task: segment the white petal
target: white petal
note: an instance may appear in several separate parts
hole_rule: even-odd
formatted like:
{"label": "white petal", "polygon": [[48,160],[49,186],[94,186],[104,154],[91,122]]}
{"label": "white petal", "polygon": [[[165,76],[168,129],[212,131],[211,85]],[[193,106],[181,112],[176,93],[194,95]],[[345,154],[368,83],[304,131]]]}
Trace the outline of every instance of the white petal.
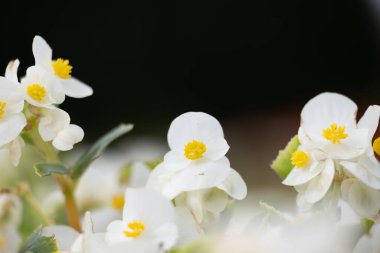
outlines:
{"label": "white petal", "polygon": [[[112,247],[107,247],[107,251],[103,252],[106,253],[160,253],[160,249],[159,245],[156,244],[156,242],[147,240],[130,240],[132,241],[127,241],[116,244],[111,246]],[[92,251],[89,253],[93,253]]]}
{"label": "white petal", "polygon": [[230,172],[229,162],[227,158],[223,158],[220,160],[215,162],[213,161],[208,161],[193,163],[183,170],[178,172],[177,174],[173,176],[172,181],[174,187],[180,190],[185,191],[190,191],[208,188],[215,187],[223,182],[228,176]]}
{"label": "white petal", "polygon": [[362,236],[355,247],[353,251],[353,253],[376,253],[376,251],[374,251],[372,247],[372,243],[369,237],[365,235],[363,236]]}
{"label": "white petal", "polygon": [[93,90],[91,87],[84,83],[72,77],[68,79],[62,80],[63,84],[63,87],[66,95],[70,97],[77,98],[82,98],[90,96],[93,94]]}
{"label": "white petal", "polygon": [[20,63],[18,59],[15,60],[11,61],[10,61],[7,66],[5,74],[5,77],[10,80],[16,84],[18,84],[18,78],[17,74],[18,68]]}
{"label": "white petal", "polygon": [[98,233],[103,232],[107,230],[107,227],[112,221],[123,218],[120,216],[122,216],[120,212],[115,210],[116,209],[108,208],[102,208],[100,209],[96,209],[91,211],[91,213],[93,224],[93,229],[95,233]]}
{"label": "white petal", "polygon": [[171,169],[172,170],[180,170],[186,167],[190,164],[192,160],[188,159],[184,156],[184,151],[181,152],[177,150],[171,150],[173,151],[169,151],[164,157],[164,163],[166,167]]}
{"label": "white petal", "polygon": [[325,168],[323,170],[318,176],[314,178],[307,184],[307,188],[304,194],[305,199],[310,203],[314,203],[320,200],[325,196],[331,185],[333,181],[335,172],[334,165],[333,161],[329,159],[330,160],[326,160],[325,164]]}
{"label": "white petal", "polygon": [[2,77],[0,77],[0,101],[8,103],[6,104],[4,117],[8,114],[20,113],[23,110],[24,106],[24,99],[21,87],[17,84],[14,83],[6,78]]}
{"label": "white petal", "polygon": [[54,235],[57,240],[60,249],[63,250],[70,250],[71,246],[74,244],[75,240],[79,237],[79,233],[77,231],[70,227],[66,226],[62,226],[58,225],[60,226],[55,226],[45,227],[43,230],[43,235],[49,237]]}
{"label": "white petal", "polygon": [[132,165],[132,169],[130,178],[128,184],[129,187],[144,187],[147,183],[151,171],[145,163],[141,162],[137,162]]}
{"label": "white petal", "polygon": [[24,115],[22,114],[14,114],[0,120],[0,146],[7,144],[14,140],[18,137],[25,126],[26,124],[26,120]]}
{"label": "white petal", "polygon": [[170,149],[183,150],[186,144],[191,141],[194,140],[206,142],[211,141],[214,139],[223,139],[224,137],[223,130],[218,120],[213,117],[212,116],[202,112],[189,112],[181,115],[174,119],[169,129],[168,136],[168,141]]}
{"label": "white petal", "polygon": [[123,232],[126,226],[123,221],[119,220],[117,220],[112,222],[108,225],[106,234],[105,235],[105,241],[108,243],[106,244],[113,245],[124,241],[127,239]]}
{"label": "white petal", "polygon": [[52,60],[52,50],[45,40],[41,37],[37,35],[38,36],[35,36],[33,40],[32,49],[35,60],[35,65],[39,66],[47,70],[48,71],[53,72],[53,69],[51,64]]}
{"label": "white petal", "polygon": [[74,144],[75,144],[83,140],[84,134],[84,133],[83,129],[76,125],[71,124],[65,129],[60,131],[54,139],[52,143],[54,147],[58,149],[58,150],[65,151],[72,149]]}
{"label": "white petal", "polygon": [[380,208],[380,192],[371,188],[366,186],[358,181],[354,179],[347,179],[342,184],[342,191],[345,191],[342,194],[350,205],[359,216],[369,218],[376,216],[375,215],[379,212]]}
{"label": "white petal", "polygon": [[203,198],[203,202],[205,209],[214,214],[218,214],[222,212],[226,207],[228,203],[228,195],[224,192],[216,188],[212,188],[205,193]]}
{"label": "white petal", "polygon": [[350,173],[366,185],[375,189],[380,189],[380,179],[376,177],[369,173],[368,172],[361,164],[352,162],[344,161],[340,162],[340,164]]}
{"label": "white petal", "polygon": [[184,207],[176,207],[176,223],[178,226],[178,239],[176,243],[176,247],[180,247],[192,242],[200,238],[200,234],[198,231],[196,223],[193,217],[189,211],[188,208]]}
{"label": "white petal", "polygon": [[8,144],[8,148],[10,155],[11,161],[13,166],[18,166],[21,158],[22,153],[22,149],[25,144],[22,138],[21,137],[17,137],[15,140]]}
{"label": "white petal", "polygon": [[224,138],[217,138],[219,139],[214,139],[210,141],[205,143],[206,147],[206,151],[203,156],[211,160],[218,160],[222,158],[228,152],[229,148],[229,146]]}
{"label": "white petal", "polygon": [[294,167],[282,183],[282,184],[291,186],[300,185],[305,183],[311,180],[315,177],[320,174],[320,173],[324,168],[325,164],[323,163],[314,162],[310,167],[300,168],[298,168]]}
{"label": "white petal", "polygon": [[180,191],[174,187],[171,181],[171,178],[174,172],[166,167],[165,167],[163,163],[161,163],[151,172],[148,181],[146,185],[146,188],[154,190],[159,192],[169,199],[173,199],[178,195],[182,192]]}
{"label": "white petal", "polygon": [[154,232],[154,237],[150,239],[156,242],[162,249],[167,250],[171,248],[176,243],[178,236],[178,230],[177,226],[173,223],[166,223],[168,224],[163,224],[158,227]]}
{"label": "white petal", "polygon": [[244,199],[246,197],[247,193],[247,187],[245,182],[242,178],[238,172],[233,169],[232,168],[227,178],[221,184],[217,186],[220,189],[224,191],[230,196],[235,199],[240,200]]}
{"label": "white petal", "polygon": [[70,122],[70,118],[69,114],[61,109],[57,108],[52,108],[54,109],[46,109],[43,111],[43,115],[40,120],[38,128],[41,136],[44,141],[51,141],[57,136],[59,132],[65,129],[69,126]]}
{"label": "white petal", "polygon": [[204,195],[207,190],[198,190],[196,191],[184,192],[175,199],[176,206],[185,207],[189,209],[191,213],[191,214],[197,222],[199,225],[203,220],[204,213],[203,204],[203,199]]}
{"label": "white petal", "polygon": [[347,97],[337,93],[321,93],[315,97],[310,100],[304,107],[301,113],[301,124],[305,131],[307,135],[314,139],[322,139],[322,133],[323,129],[327,128],[333,123],[344,126],[348,128],[356,127],[356,118],[357,106],[352,100]]}
{"label": "white petal", "polygon": [[[126,221],[141,220],[148,227],[152,229],[156,228],[161,225],[167,223],[172,223],[175,219],[175,215],[174,208],[170,200],[166,198],[158,192],[149,189],[141,188],[127,188],[125,196],[125,203],[126,203],[123,214],[123,220]],[[152,210],[154,210],[154,215],[152,215]]]}
{"label": "white petal", "polygon": [[368,134],[369,141],[371,141],[377,129],[379,121],[380,113],[380,106],[377,105],[373,105],[368,107],[365,113],[361,118],[358,123],[358,128],[365,128],[369,130],[369,136]]}

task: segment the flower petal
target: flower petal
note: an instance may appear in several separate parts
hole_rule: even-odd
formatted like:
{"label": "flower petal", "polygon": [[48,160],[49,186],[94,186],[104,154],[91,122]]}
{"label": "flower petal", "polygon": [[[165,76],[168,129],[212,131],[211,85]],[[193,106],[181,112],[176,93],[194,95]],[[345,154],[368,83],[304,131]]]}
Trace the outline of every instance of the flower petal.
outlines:
{"label": "flower petal", "polygon": [[304,167],[306,168],[298,168],[294,167],[289,174],[282,183],[282,184],[291,186],[300,185],[305,183],[311,180],[315,177],[320,174],[320,173],[324,168],[325,164],[323,163],[314,162],[310,167],[311,168]]}
{"label": "flower petal", "polygon": [[247,194],[247,187],[245,182],[237,171],[231,168],[231,170],[227,178],[219,185],[217,187],[225,192],[234,199],[241,200],[245,198]]}
{"label": "flower petal", "polygon": [[39,132],[41,136],[44,141],[50,141],[54,139],[58,134],[61,130],[65,129],[69,126],[70,122],[70,118],[69,114],[61,109],[57,108],[52,108],[54,109],[47,109],[43,110],[43,115],[41,118],[38,126]]}
{"label": "flower petal", "polygon": [[339,163],[344,167],[344,169],[347,171],[363,183],[372,188],[376,189],[380,189],[380,179],[376,177],[369,173],[368,172],[360,163],[351,162],[347,161],[343,161]]}
{"label": "flower petal", "polygon": [[202,112],[189,112],[181,115],[174,119],[169,129],[168,134],[168,141],[170,149],[183,150],[186,144],[191,141],[194,140],[205,142],[209,142],[215,139],[224,139],[223,129],[217,119],[212,116]]}
{"label": "flower petal", "polygon": [[184,156],[183,149],[182,152],[181,152],[177,150],[173,150],[166,153],[166,155],[164,157],[164,161],[165,167],[166,167],[172,170],[177,171],[182,169],[188,166],[192,161],[193,160],[188,159]]}
{"label": "flower petal", "polygon": [[20,134],[23,129],[26,125],[26,120],[24,115],[22,114],[15,114],[4,118],[0,120],[0,146],[7,144],[16,139]]}
{"label": "flower petal", "polygon": [[76,125],[70,124],[67,128],[60,131],[54,139],[52,143],[54,147],[58,149],[58,150],[65,151],[72,149],[74,144],[75,144],[83,140],[84,134],[84,133],[83,129]]}
{"label": "flower petal", "polygon": [[206,147],[207,148],[205,154],[204,152],[204,157],[205,157],[211,160],[218,160],[224,156],[225,156],[229,149],[229,146],[224,138],[216,138],[218,139],[213,139],[210,141],[205,143]]}
{"label": "flower petal", "polygon": [[333,161],[329,159],[325,161],[325,167],[321,173],[316,177],[311,180],[307,185],[307,188],[304,194],[305,199],[310,203],[315,203],[320,200],[325,196],[329,189],[333,181],[335,172],[334,165]]}
{"label": "flower petal", "polygon": [[225,192],[220,190],[216,188],[212,188],[212,189],[206,191],[203,198],[203,203],[206,210],[214,214],[218,214],[222,212],[226,207],[228,203],[228,196]]}
{"label": "flower petal", "polygon": [[368,138],[370,142],[372,139],[377,129],[379,121],[380,115],[380,106],[376,105],[371,105],[373,106],[369,106],[364,114],[361,118],[358,123],[358,128],[365,128],[369,130]]}
{"label": "flower petal", "polygon": [[208,188],[214,187],[222,183],[228,176],[230,172],[229,161],[225,157],[220,160],[215,162],[213,161],[204,161],[190,164],[187,168],[183,170],[178,172],[173,176],[172,181],[174,187],[180,190],[185,191],[190,191]]}
{"label": "flower petal", "polygon": [[90,96],[93,94],[93,90],[91,87],[75,78],[72,77],[63,81],[63,86],[65,94],[70,97],[77,98],[82,98]]}
{"label": "flower petal", "polygon": [[53,226],[45,227],[42,232],[43,235],[49,237],[54,235],[55,239],[57,240],[58,244],[60,250],[70,250],[71,247],[80,234],[75,230],[69,226],[57,225],[58,226]]}
{"label": "flower petal", "polygon": [[175,208],[176,214],[176,223],[178,227],[178,239],[176,243],[176,247],[180,247],[192,242],[200,238],[200,233],[198,232],[196,223],[188,208],[184,207],[177,207]]}
{"label": "flower petal", "polygon": [[362,217],[370,218],[375,216],[379,212],[380,208],[380,192],[362,184],[358,180],[354,179],[347,179],[342,184],[342,194],[345,198],[345,199],[356,213]]}
{"label": "flower petal", "polygon": [[156,230],[155,228],[155,230],[151,239],[151,240],[156,242],[163,250],[167,250],[171,248],[176,243],[178,236],[178,230],[177,226],[173,223],[168,223],[160,225]]}
{"label": "flower petal", "polygon": [[18,59],[15,60],[11,61],[10,61],[7,66],[5,74],[5,78],[6,78],[10,80],[16,84],[20,83],[19,82],[17,74],[18,68],[20,63]]}
{"label": "flower petal", "polygon": [[45,40],[40,36],[36,35],[33,40],[32,49],[35,60],[35,65],[39,66],[50,72],[54,72],[51,64],[52,60],[52,50]]}

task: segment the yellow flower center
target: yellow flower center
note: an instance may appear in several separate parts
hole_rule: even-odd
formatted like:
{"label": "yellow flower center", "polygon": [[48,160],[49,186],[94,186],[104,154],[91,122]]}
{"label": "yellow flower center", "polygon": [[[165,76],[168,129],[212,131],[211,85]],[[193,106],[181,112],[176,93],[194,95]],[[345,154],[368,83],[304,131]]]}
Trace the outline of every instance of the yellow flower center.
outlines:
{"label": "yellow flower center", "polygon": [[345,133],[345,126],[338,126],[338,125],[334,123],[332,124],[331,124],[329,128],[324,129],[322,134],[324,138],[330,141],[334,144],[340,144],[342,139],[344,139],[348,137],[348,134]]}
{"label": "yellow flower center", "polygon": [[372,148],[373,147],[374,152],[378,155],[380,155],[380,137],[378,137],[378,138],[374,140],[373,144]]}
{"label": "yellow flower center", "polygon": [[300,150],[296,151],[292,154],[291,161],[292,165],[298,168],[301,168],[305,166],[309,160],[309,158],[307,154],[303,151]]}
{"label": "yellow flower center", "polygon": [[187,143],[184,149],[184,156],[188,159],[192,160],[196,160],[202,158],[207,149],[204,143],[194,140],[188,143]]}
{"label": "yellow flower center", "polygon": [[136,238],[140,236],[145,229],[145,225],[142,222],[138,221],[133,221],[135,222],[128,223],[128,230],[124,230],[123,232],[126,237],[131,237]]}
{"label": "yellow flower center", "polygon": [[63,79],[67,79],[71,77],[72,68],[74,68],[69,64],[69,60],[65,60],[61,58],[56,59],[58,60],[52,61],[52,64],[54,71],[56,75]]}
{"label": "yellow flower center", "polygon": [[32,84],[27,87],[27,94],[33,99],[39,102],[44,102],[44,100],[46,96],[46,91],[44,87],[38,84]]}
{"label": "yellow flower center", "polygon": [[123,209],[125,203],[125,199],[123,194],[122,196],[121,194],[119,195],[115,195],[112,200],[112,207],[115,209],[119,210]]}
{"label": "yellow flower center", "polygon": [[7,103],[2,101],[0,101],[0,119],[4,117],[5,111],[5,110]]}
{"label": "yellow flower center", "polygon": [[0,234],[0,250],[5,250],[6,248],[7,243],[5,238],[4,235]]}

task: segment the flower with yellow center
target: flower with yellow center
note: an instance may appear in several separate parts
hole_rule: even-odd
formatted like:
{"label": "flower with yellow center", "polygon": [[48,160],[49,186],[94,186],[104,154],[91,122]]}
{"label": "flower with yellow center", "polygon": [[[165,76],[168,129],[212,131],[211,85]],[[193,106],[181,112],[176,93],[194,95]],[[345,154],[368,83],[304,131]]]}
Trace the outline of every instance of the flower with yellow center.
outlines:
{"label": "flower with yellow center", "polygon": [[76,98],[81,98],[86,97],[92,95],[93,91],[92,88],[82,82],[71,76],[71,74],[73,67],[69,64],[69,60],[60,58],[53,60],[52,55],[53,53],[51,48],[43,38],[39,36],[35,36],[32,47],[33,53],[35,60],[35,66],[43,69],[58,80],[55,80],[63,87],[63,91],[65,95]]}
{"label": "flower with yellow center", "polygon": [[140,236],[144,231],[145,229],[145,224],[140,221],[134,221],[129,223],[128,222],[127,228],[128,226],[128,229],[123,231],[124,235],[127,237],[131,237],[136,238]]}
{"label": "flower with yellow center", "polygon": [[171,180],[177,190],[182,191],[188,191],[197,190],[215,187],[223,182],[228,176],[231,170],[229,162],[225,155],[229,149],[229,147],[224,137],[223,129],[217,119],[208,114],[201,112],[189,112],[181,115],[174,119],[170,126],[168,133],[168,143],[171,150],[164,156],[164,166],[170,173],[175,172]]}
{"label": "flower with yellow center", "polygon": [[337,124],[333,123],[332,123],[329,128],[324,129],[322,134],[324,138],[330,141],[334,144],[341,144],[341,140],[344,139],[346,139],[348,136],[347,132],[346,134],[345,131],[346,127],[344,126],[338,126]]}
{"label": "flower with yellow center", "polygon": [[309,160],[309,158],[307,154],[303,151],[301,150],[297,150],[299,151],[295,151],[292,155],[291,160],[292,165],[296,167],[297,168],[301,168],[305,167]]}
{"label": "flower with yellow center", "polygon": [[[124,207],[122,220],[117,220],[112,222],[108,225],[106,234],[105,235],[105,241],[109,246],[120,245],[124,245],[126,250],[133,249],[138,245],[155,246],[156,249],[160,248],[163,252],[172,247],[175,243],[178,235],[177,226],[175,222],[176,216],[174,207],[170,200],[166,198],[158,192],[144,188],[127,188],[125,195],[126,204]],[[152,252],[150,251],[135,251],[138,252]]]}
{"label": "flower with yellow center", "polygon": [[199,141],[194,140],[188,143],[187,143],[184,149],[184,154],[186,158],[192,160],[196,160],[202,158],[207,149],[204,143]]}
{"label": "flower with yellow center", "polygon": [[56,59],[58,60],[52,61],[52,65],[54,70],[55,75],[63,79],[67,79],[71,77],[72,68],[74,68],[69,64],[69,60],[65,60],[61,58]]}
{"label": "flower with yellow center", "polygon": [[27,86],[27,94],[33,99],[39,102],[43,103],[45,99],[46,95],[46,89],[42,86],[38,84],[32,84]]}

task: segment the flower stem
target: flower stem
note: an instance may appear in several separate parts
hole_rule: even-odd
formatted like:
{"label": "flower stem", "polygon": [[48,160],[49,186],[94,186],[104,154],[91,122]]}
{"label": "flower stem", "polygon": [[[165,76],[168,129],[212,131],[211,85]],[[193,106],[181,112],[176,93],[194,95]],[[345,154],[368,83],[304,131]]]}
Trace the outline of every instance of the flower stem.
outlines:
{"label": "flower stem", "polygon": [[[69,225],[75,229],[80,232],[81,230],[80,220],[78,208],[74,196],[74,189],[72,180],[68,176],[54,173],[54,176],[65,198],[65,204],[67,217]],[[59,158],[57,153],[50,142],[44,142],[39,134],[38,130],[35,125],[30,131],[30,136],[34,143],[36,147],[45,157],[47,162],[57,164],[63,164]]]}

